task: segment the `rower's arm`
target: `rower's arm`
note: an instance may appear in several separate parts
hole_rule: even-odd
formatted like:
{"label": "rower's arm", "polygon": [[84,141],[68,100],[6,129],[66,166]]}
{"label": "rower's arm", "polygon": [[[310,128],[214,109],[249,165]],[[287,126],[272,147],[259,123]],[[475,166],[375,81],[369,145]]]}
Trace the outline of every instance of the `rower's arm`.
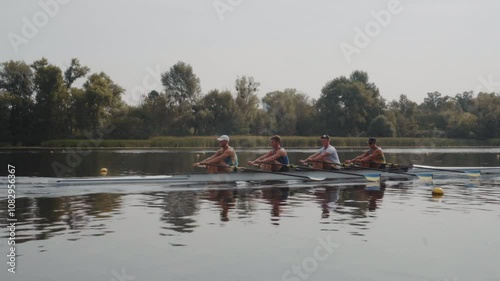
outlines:
{"label": "rower's arm", "polygon": [[211,156],[200,162],[201,163],[207,163],[211,161],[213,159],[217,157],[222,154],[222,149],[219,149],[215,154]]}
{"label": "rower's arm", "polygon": [[304,160],[302,161],[305,162],[309,162],[315,160],[315,159],[319,154],[319,152],[318,152],[316,153],[315,153],[311,155]]}
{"label": "rower's arm", "polygon": [[[376,151],[375,149],[371,155],[368,155],[362,160],[367,161],[373,161],[373,159],[377,159],[381,158],[382,154],[382,151],[380,149],[376,149]],[[377,160],[376,162],[378,162]]]}
{"label": "rower's arm", "polygon": [[263,159],[264,159],[273,153],[271,152],[273,151],[269,151],[269,152],[263,155],[252,161],[248,161],[247,163],[251,165],[255,164],[256,162],[263,161]]}
{"label": "rower's arm", "polygon": [[279,158],[283,156],[286,156],[286,152],[281,149],[274,154],[275,155],[271,155],[268,157],[263,159],[262,162],[271,162],[278,159]]}
{"label": "rower's arm", "polygon": [[320,152],[316,153],[320,155],[317,155],[315,158],[315,159],[312,160],[322,160],[326,157],[332,154],[331,152],[327,151],[326,151],[320,154],[318,153]]}
{"label": "rower's arm", "polygon": [[369,154],[367,150],[366,152],[361,155],[358,156],[350,160],[345,161],[347,162],[354,162],[359,161],[368,156],[369,156]]}
{"label": "rower's arm", "polygon": [[219,162],[223,159],[224,159],[229,156],[231,156],[231,152],[230,149],[225,149],[227,150],[223,152],[218,155],[216,154],[209,158],[212,158],[207,161],[208,160],[203,161],[206,163],[213,164],[215,164]]}

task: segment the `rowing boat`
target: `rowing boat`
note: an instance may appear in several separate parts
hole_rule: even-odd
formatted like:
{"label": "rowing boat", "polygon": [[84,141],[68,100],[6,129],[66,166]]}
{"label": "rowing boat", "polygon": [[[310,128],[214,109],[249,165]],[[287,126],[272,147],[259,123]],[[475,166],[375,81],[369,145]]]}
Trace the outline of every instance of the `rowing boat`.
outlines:
{"label": "rowing boat", "polygon": [[207,174],[202,173],[150,176],[129,176],[107,177],[71,178],[65,178],[57,180],[57,185],[81,185],[104,184],[118,184],[125,183],[129,184],[138,183],[145,184],[150,183],[173,184],[218,183],[236,182],[281,181],[293,180],[299,179],[307,181],[327,181],[350,182],[364,182],[376,179],[381,181],[392,180],[408,180],[417,179],[423,177],[449,177],[466,176],[470,175],[479,176],[496,175],[500,174],[500,167],[447,167],[419,166],[403,171],[392,170],[356,169],[344,169],[337,171],[325,171],[297,170],[276,173],[270,172],[263,172],[256,170],[239,170],[233,173]]}

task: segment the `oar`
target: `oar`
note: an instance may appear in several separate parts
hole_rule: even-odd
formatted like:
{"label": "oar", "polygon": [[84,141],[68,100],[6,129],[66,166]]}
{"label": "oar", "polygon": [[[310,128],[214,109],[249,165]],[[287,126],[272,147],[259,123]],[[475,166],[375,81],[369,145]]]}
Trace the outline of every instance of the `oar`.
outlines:
{"label": "oar", "polygon": [[370,176],[359,174],[346,172],[335,170],[318,169],[310,167],[304,166],[299,166],[300,168],[304,168],[313,171],[318,171],[334,173],[350,175],[354,176],[363,177],[367,180],[370,181],[380,181],[380,174],[378,174]]}
{"label": "oar", "polygon": [[450,172],[467,174],[468,176],[475,177],[479,177],[481,174],[479,170],[473,170],[467,171],[455,170],[438,168],[426,166],[418,165],[413,165],[413,167],[424,169],[440,171]]}
{"label": "oar", "polygon": [[202,168],[206,168],[208,166],[213,166],[217,167],[230,168],[234,170],[235,171],[240,168],[236,166],[229,166],[218,164],[205,163],[204,165],[197,165],[196,167]]}
{"label": "oar", "polygon": [[417,174],[404,172],[392,171],[387,170],[383,169],[372,168],[366,167],[361,167],[351,166],[351,168],[362,170],[362,169],[378,171],[390,173],[406,175],[414,177],[416,177],[420,180],[426,182],[432,181],[433,179],[433,175],[431,174]]}
{"label": "oar", "polygon": [[265,173],[274,174],[283,175],[287,176],[300,178],[307,179],[315,181],[322,181],[326,179],[324,178],[318,178],[309,176],[301,175],[290,174],[282,172],[274,172],[261,170],[248,168],[242,167],[238,168],[244,171],[248,171],[261,173]]}
{"label": "oar", "polygon": [[391,171],[383,169],[373,168],[365,167],[351,166],[347,166],[350,168],[361,170],[363,169],[377,171],[385,172],[389,173],[400,174],[412,176],[419,177],[417,174],[410,173],[404,172],[395,171]]}
{"label": "oar", "polygon": [[315,181],[321,181],[326,179],[324,178],[320,178],[307,176],[290,174],[281,172],[273,172],[247,168],[242,167],[230,166],[226,166],[218,164],[207,164],[203,165],[198,165],[197,167],[211,166],[224,167],[228,167],[232,168],[236,170],[249,171],[254,172],[267,173],[283,175],[294,177],[298,177],[300,178],[307,179]]}
{"label": "oar", "polygon": [[[314,171],[320,171],[334,173],[350,175],[354,176],[363,177],[368,180],[371,181],[379,181],[379,179],[374,179],[377,177],[368,177],[364,175],[363,175],[335,170],[318,169],[314,168],[305,166],[298,165],[300,166],[293,165],[281,164],[264,162],[260,162],[260,163],[274,165],[279,165],[288,167],[293,168],[298,167]],[[341,165],[337,163],[336,163],[324,162],[324,163]],[[313,160],[313,162],[319,162],[321,161],[317,161]],[[380,175],[377,176],[380,177]]]}

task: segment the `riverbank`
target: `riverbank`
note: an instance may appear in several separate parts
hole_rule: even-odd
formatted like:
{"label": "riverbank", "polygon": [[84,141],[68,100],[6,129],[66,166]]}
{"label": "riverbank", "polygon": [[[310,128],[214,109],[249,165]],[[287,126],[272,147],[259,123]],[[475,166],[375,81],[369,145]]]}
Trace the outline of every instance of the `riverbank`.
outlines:
{"label": "riverbank", "polygon": [[[212,148],[217,146],[216,136],[190,136],[188,137],[156,137],[145,140],[118,140],[82,139],[52,140],[43,142],[41,146],[31,147],[4,146],[3,149],[22,148],[32,149],[35,148],[45,148],[49,149],[66,148],[71,147],[89,149],[100,148],[144,149],[167,148]],[[378,144],[383,147],[476,147],[500,147],[500,139],[489,139],[485,140],[467,139],[429,138],[378,138]],[[243,148],[261,148],[270,147],[269,142],[269,136],[230,136],[230,145],[234,147]],[[320,144],[318,136],[307,137],[297,136],[282,136],[282,146],[288,148],[317,148]],[[331,137],[331,144],[338,148],[345,148],[366,147],[367,137]]]}

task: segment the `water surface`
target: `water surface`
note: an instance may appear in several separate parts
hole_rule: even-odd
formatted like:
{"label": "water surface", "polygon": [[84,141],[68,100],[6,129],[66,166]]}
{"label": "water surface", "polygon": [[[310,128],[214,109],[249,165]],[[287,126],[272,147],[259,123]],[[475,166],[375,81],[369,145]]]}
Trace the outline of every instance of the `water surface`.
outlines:
{"label": "water surface", "polygon": [[[496,238],[500,232],[500,177],[472,179],[450,177],[430,184],[418,182],[388,182],[385,186],[308,183],[294,181],[271,184],[247,184],[203,185],[172,189],[163,185],[96,188],[89,187],[76,193],[65,190],[52,190],[48,193],[22,194],[16,201],[17,274],[11,274],[5,261],[0,269],[0,280],[299,280],[499,280],[500,241]],[[160,174],[191,171],[190,165],[202,152],[168,152],[160,151],[105,151],[88,154],[67,176],[94,176],[100,167],[107,167],[113,174]],[[497,155],[499,151],[440,151],[424,154],[403,150],[387,152],[389,160],[405,159],[420,164],[450,166],[499,166]],[[16,163],[19,176],[55,176],[50,167],[53,161],[64,161],[68,153],[32,151],[0,154],[2,162]],[[0,253],[6,262],[8,230],[3,220],[0,224]],[[7,201],[5,191],[0,204],[0,216],[7,217]],[[431,197],[431,189],[438,186],[444,189],[445,195],[440,198]],[[257,151],[246,151],[239,157],[244,161],[255,156]],[[313,150],[291,152],[291,158],[298,159]],[[341,159],[355,155],[361,151],[341,151]],[[39,190],[45,190],[39,182]]]}

